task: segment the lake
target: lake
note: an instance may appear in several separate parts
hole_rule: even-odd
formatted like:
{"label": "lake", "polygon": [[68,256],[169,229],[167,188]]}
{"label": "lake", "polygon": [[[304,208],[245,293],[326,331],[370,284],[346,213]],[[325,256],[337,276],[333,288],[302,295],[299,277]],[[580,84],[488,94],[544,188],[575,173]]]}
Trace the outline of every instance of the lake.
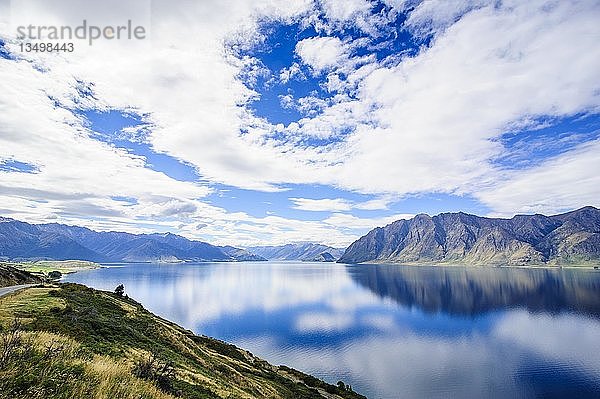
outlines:
{"label": "lake", "polygon": [[342,380],[370,398],[600,398],[600,272],[591,270],[436,267],[384,265],[353,265],[295,262],[247,262],[241,263],[167,264],[132,264],[80,272],[66,276],[65,280],[111,291],[119,284],[124,284],[126,293],[155,313],[198,333],[218,338],[248,350],[274,364],[285,364],[333,383]]}

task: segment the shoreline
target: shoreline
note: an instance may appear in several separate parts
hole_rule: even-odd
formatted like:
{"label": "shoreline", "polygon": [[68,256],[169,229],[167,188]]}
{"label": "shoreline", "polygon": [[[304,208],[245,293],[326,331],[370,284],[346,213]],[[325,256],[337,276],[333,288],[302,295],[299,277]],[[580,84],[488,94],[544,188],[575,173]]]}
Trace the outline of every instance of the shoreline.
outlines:
{"label": "shoreline", "polygon": [[[298,261],[287,261],[291,263],[300,262],[306,264],[311,263],[327,265],[333,264],[346,265],[369,265],[419,267],[435,267],[472,269],[476,270],[483,269],[535,269],[558,270],[567,269],[571,270],[600,271],[600,263],[596,264],[577,264],[561,265],[535,264],[530,265],[482,264],[449,263],[419,262],[395,262],[391,261],[379,262],[365,262],[357,263],[333,262],[313,262],[296,260]],[[21,262],[9,261],[0,262],[37,275],[41,275],[47,277],[50,272],[57,271],[64,275],[76,273],[80,271],[93,270],[107,268],[114,268],[125,267],[131,264],[152,264],[156,263],[172,265],[184,265],[187,263],[215,263],[213,262],[124,262],[102,263],[78,260],[50,261],[45,260],[43,261]],[[257,261],[237,261],[236,264],[250,263],[254,263]],[[261,261],[261,263],[278,263],[281,261],[267,261]],[[58,281],[64,280],[62,276]]]}
{"label": "shoreline", "polygon": [[335,262],[339,264],[352,265],[382,265],[399,266],[422,267],[458,267],[474,269],[490,268],[499,269],[542,269],[555,270],[568,269],[591,270],[600,270],[600,264],[562,265],[546,265],[542,264],[522,265],[515,265],[495,264],[491,265],[485,264],[438,263],[430,262],[431,263],[413,262],[399,262],[387,261],[385,262],[369,262],[353,263]]}

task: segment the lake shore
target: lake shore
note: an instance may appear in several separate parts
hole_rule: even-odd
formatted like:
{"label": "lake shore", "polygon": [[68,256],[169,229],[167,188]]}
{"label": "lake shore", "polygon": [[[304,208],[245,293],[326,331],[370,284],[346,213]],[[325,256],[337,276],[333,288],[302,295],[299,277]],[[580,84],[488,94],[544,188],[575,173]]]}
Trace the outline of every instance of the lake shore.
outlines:
{"label": "lake shore", "polygon": [[509,269],[513,268],[518,269],[546,269],[553,270],[568,269],[591,270],[596,270],[600,269],[600,264],[580,264],[558,265],[542,264],[520,265],[492,264],[493,265],[483,264],[448,263],[420,262],[395,262],[391,261],[379,262],[374,261],[372,262],[357,263],[356,265],[366,265],[370,264],[381,265],[407,266],[416,267],[430,266],[431,267],[457,267],[477,269],[484,268],[504,268]]}

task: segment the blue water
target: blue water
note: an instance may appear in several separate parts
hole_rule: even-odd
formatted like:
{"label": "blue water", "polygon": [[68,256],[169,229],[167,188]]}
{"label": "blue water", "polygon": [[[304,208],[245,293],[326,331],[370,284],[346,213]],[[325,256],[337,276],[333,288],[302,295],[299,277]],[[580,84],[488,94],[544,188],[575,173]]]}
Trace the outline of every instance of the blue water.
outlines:
{"label": "blue water", "polygon": [[600,271],[570,270],[396,266],[390,265],[351,265],[291,262],[167,264],[133,264],[81,272],[67,276],[66,280],[110,291],[122,282],[127,293],[152,311],[189,329],[233,343],[275,364],[284,364],[317,376],[333,383],[342,380],[370,398],[600,398]]}

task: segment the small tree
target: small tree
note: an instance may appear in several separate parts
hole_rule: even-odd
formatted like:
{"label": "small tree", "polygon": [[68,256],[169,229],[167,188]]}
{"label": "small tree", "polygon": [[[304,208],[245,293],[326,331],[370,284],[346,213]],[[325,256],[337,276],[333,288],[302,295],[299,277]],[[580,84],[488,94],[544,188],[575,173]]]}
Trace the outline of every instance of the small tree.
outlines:
{"label": "small tree", "polygon": [[116,295],[122,297],[124,293],[124,286],[123,284],[119,284],[115,289],[114,292]]}

